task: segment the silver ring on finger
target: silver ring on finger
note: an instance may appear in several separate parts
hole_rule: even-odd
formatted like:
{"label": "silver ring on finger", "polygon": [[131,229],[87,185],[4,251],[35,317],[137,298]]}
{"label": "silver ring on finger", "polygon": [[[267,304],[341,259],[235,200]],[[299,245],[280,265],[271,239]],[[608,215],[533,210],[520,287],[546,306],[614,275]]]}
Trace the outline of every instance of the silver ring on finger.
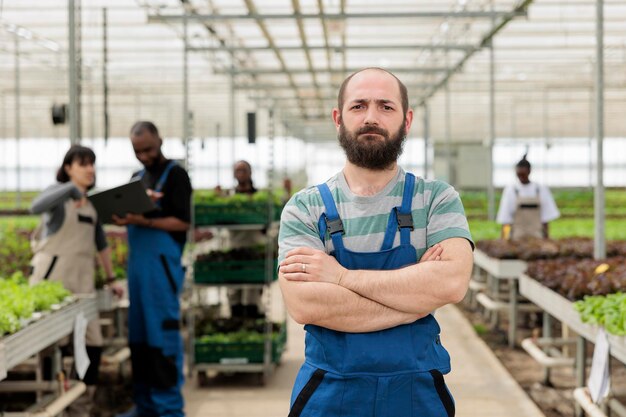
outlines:
{"label": "silver ring on finger", "polygon": [[305,273],[306,273],[306,264],[302,263],[302,272]]}

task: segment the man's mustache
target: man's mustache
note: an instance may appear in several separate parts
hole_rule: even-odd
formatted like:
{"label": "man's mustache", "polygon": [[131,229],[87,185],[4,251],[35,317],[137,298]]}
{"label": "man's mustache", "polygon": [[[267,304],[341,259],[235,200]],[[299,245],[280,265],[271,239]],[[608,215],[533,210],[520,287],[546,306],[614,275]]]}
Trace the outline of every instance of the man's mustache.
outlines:
{"label": "man's mustache", "polygon": [[388,137],[388,133],[386,130],[379,127],[373,126],[366,126],[361,128],[357,131],[357,135],[368,134],[377,134],[381,135],[385,137]]}

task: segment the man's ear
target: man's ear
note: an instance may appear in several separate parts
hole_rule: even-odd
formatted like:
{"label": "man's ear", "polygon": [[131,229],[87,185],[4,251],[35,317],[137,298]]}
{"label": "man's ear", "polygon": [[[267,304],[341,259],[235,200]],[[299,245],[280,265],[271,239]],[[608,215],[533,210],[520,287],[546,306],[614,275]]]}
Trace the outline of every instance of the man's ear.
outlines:
{"label": "man's ear", "polygon": [[414,114],[413,110],[409,108],[406,113],[405,118],[405,128],[408,136],[413,120]]}
{"label": "man's ear", "polygon": [[338,130],[342,123],[341,112],[338,108],[334,108],[332,112],[332,115],[333,121],[336,127]]}

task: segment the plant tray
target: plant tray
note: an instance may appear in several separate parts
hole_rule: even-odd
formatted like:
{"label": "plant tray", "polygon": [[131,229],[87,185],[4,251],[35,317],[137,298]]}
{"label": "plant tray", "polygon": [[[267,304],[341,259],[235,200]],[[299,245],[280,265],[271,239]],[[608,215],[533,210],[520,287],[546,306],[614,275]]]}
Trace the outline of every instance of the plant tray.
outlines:
{"label": "plant tray", "polygon": [[[241,260],[239,261],[209,262],[204,261],[202,262],[195,261],[194,266],[194,282],[199,283],[224,284],[261,284],[266,282],[266,260]],[[277,260],[274,260],[273,271],[277,271]],[[277,275],[275,272],[272,280],[277,280]]]}
{"label": "plant tray", "polygon": [[[203,342],[196,340],[194,345],[195,363],[224,364],[232,365],[239,364],[256,364],[264,362],[264,343],[224,342],[225,343],[209,342]],[[283,324],[278,338],[272,341],[272,346],[271,359],[272,363],[279,363],[286,344],[286,326]]]}
{"label": "plant tray", "polygon": [[[251,224],[268,224],[268,208],[267,203],[263,203],[249,202],[251,203],[229,204],[195,204],[194,208],[196,225],[204,226],[209,225]],[[280,214],[282,210],[282,206],[275,206],[272,220],[276,220],[280,219]]]}

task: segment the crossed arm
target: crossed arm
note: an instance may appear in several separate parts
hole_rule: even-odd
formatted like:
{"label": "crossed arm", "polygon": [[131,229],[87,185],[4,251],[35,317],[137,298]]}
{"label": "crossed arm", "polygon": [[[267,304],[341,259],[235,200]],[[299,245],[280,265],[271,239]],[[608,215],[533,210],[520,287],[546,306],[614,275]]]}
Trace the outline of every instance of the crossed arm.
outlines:
{"label": "crossed arm", "polygon": [[[419,263],[395,270],[386,271],[348,270],[340,265],[334,258],[319,250],[301,247],[290,251],[280,267],[279,280],[288,311],[296,321],[302,324],[313,324],[344,332],[367,332],[385,329],[415,321],[446,304],[459,302],[466,293],[472,266],[472,254],[469,242],[461,238],[452,238],[430,248],[424,255]],[[306,272],[302,272],[302,264],[306,264]]]}

